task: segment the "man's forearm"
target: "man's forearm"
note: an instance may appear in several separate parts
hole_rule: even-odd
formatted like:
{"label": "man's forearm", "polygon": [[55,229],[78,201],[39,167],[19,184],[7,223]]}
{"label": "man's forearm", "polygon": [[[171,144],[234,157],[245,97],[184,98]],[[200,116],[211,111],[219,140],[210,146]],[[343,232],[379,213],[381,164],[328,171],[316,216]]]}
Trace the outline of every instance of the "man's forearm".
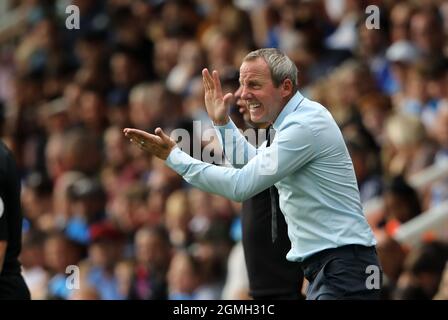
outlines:
{"label": "man's forearm", "polygon": [[170,154],[165,163],[172,169],[182,176],[187,182],[204,191],[220,195],[234,201],[241,202],[251,197],[272,185],[280,179],[276,174],[263,174],[262,162],[266,163],[266,157],[262,157],[256,156],[257,160],[251,161],[241,169],[217,166],[200,161],[189,156],[178,148],[174,148]]}
{"label": "man's forearm", "polygon": [[[204,191],[218,194],[235,201],[243,201],[264,190],[286,177],[292,174],[308,163],[315,155],[313,134],[307,127],[297,123],[278,131],[275,138],[269,147],[260,149],[258,153],[241,169],[217,166],[200,161],[191,157],[176,147],[172,150],[165,162],[168,166],[179,174],[188,182]],[[301,137],[299,142],[296,137]]]}

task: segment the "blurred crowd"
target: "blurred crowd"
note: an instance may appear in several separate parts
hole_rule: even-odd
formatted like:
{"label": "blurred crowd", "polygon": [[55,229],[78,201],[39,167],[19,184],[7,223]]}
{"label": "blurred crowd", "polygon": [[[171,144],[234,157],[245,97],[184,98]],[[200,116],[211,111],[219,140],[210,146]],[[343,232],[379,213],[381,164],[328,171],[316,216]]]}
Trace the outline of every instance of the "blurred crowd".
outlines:
{"label": "blurred crowd", "polygon": [[[152,158],[128,142],[122,134],[123,127],[133,127],[152,132],[158,126],[169,132],[176,127],[187,130],[202,149],[212,142],[193,129],[193,121],[200,121],[202,130],[211,126],[204,105],[201,71],[204,67],[220,71],[225,93],[238,89],[238,69],[245,54],[259,47],[277,47],[289,55],[298,66],[300,91],[328,108],[341,128],[353,160],[363,204],[379,196],[385,200],[381,216],[370,222],[378,240],[378,251],[384,270],[384,299],[448,299],[448,243],[432,237],[416,248],[408,248],[394,240],[393,235],[399,226],[448,200],[448,180],[440,179],[421,189],[415,189],[408,182],[410,177],[430,166],[448,161],[448,0],[403,1],[317,0],[121,0],[99,1],[9,0],[2,5],[5,11],[19,13],[20,22],[0,31],[0,136],[14,152],[21,172],[24,224],[21,260],[25,278],[34,299],[248,299],[247,277],[241,254],[240,204],[191,187],[159,160]],[[72,4],[79,8],[79,29],[67,29],[65,8]],[[365,8],[372,4],[379,7],[379,28],[367,28]],[[80,290],[66,285],[70,264],[79,267]],[[249,126],[234,106],[231,118],[243,129]]]}

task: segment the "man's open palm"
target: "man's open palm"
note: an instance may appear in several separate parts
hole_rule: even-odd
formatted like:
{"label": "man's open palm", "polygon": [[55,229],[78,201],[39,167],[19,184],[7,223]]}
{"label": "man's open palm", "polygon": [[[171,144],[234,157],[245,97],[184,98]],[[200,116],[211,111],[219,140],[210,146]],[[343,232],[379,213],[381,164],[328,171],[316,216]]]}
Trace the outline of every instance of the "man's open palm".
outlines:
{"label": "man's open palm", "polygon": [[233,93],[227,93],[224,97],[223,95],[218,73],[216,70],[212,72],[211,76],[209,72],[205,67],[202,72],[204,86],[205,96],[205,103],[208,114],[211,119],[215,125],[225,125],[229,120],[230,107],[230,103],[233,97]]}

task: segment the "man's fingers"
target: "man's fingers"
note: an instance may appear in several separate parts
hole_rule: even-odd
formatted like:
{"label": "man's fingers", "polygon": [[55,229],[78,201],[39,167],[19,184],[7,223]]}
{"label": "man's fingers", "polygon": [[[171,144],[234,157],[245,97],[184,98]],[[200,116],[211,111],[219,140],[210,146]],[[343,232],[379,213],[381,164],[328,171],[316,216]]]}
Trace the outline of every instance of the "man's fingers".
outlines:
{"label": "man's fingers", "polygon": [[125,128],[123,131],[126,136],[131,135],[138,135],[143,136],[148,135],[148,133],[144,131],[137,129],[129,128]]}
{"label": "man's fingers", "polygon": [[206,91],[210,90],[209,86],[206,79],[206,73],[208,73],[208,70],[207,69],[203,69],[202,74],[203,78],[203,82],[204,90]]}
{"label": "man's fingers", "polygon": [[166,143],[170,142],[171,139],[170,138],[167,134],[165,134],[163,130],[159,127],[157,128],[156,128],[155,132],[162,140],[162,141]]}
{"label": "man's fingers", "polygon": [[211,90],[214,89],[213,79],[212,78],[207,68],[204,68],[202,72],[204,84],[204,88],[207,90]]}
{"label": "man's fingers", "polygon": [[137,132],[133,131],[125,131],[125,136],[130,139],[131,139],[132,142],[139,143],[144,142],[147,138],[147,137]]}
{"label": "man's fingers", "polygon": [[142,138],[141,137],[136,135],[131,134],[127,136],[133,144],[138,145],[136,146],[142,147],[142,146],[150,144],[150,141],[146,139]]}
{"label": "man's fingers", "polygon": [[162,139],[158,136],[150,134],[140,130],[135,129],[131,129],[125,128],[127,129],[124,129],[125,136],[131,140],[131,142],[137,145],[142,148],[146,146],[154,147],[155,146],[160,145],[163,143]]}
{"label": "man's fingers", "polygon": [[233,94],[232,93],[228,93],[224,96],[223,100],[226,106],[228,106],[230,102],[231,102],[233,98]]}
{"label": "man's fingers", "polygon": [[213,84],[216,90],[216,94],[219,96],[222,96],[222,92],[221,83],[219,78],[219,74],[218,71],[214,70],[212,73],[213,77]]}

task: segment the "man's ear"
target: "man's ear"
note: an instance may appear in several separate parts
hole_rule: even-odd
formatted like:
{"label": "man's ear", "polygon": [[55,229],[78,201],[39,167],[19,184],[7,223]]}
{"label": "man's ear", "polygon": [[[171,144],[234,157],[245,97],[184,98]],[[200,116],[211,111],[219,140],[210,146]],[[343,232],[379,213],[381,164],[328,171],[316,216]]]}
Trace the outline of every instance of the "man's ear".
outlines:
{"label": "man's ear", "polygon": [[282,89],[282,97],[286,97],[292,94],[293,90],[293,86],[294,88],[292,81],[289,79],[285,79],[282,83],[281,85]]}

